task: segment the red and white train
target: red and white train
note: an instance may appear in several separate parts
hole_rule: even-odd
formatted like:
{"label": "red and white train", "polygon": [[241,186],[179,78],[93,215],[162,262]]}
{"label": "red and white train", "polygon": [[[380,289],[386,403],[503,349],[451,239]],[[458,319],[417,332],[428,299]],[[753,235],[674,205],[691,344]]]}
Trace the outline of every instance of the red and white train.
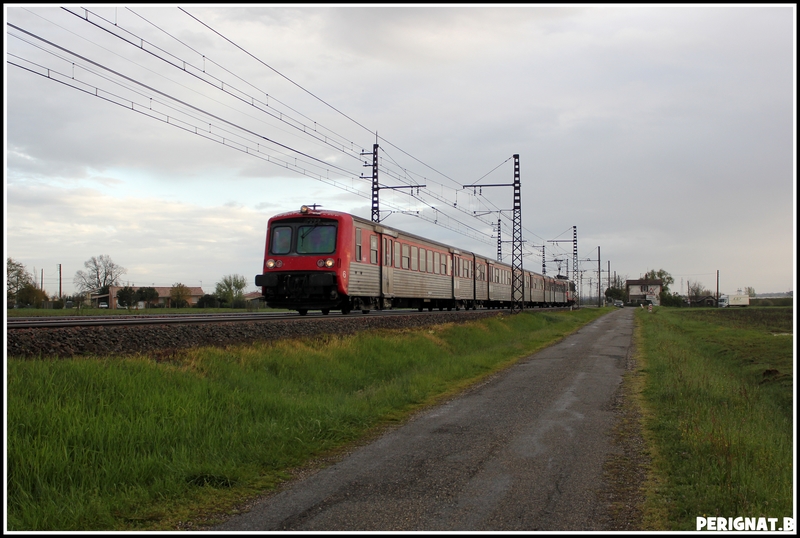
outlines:
{"label": "red and white train", "polygon": [[[269,307],[296,310],[303,316],[310,310],[321,310],[324,315],[333,310],[341,310],[344,315],[355,309],[366,313],[373,309],[405,308],[432,309],[506,308],[512,305],[512,266],[496,260],[366,220],[344,212],[321,210],[304,206],[300,210],[273,216],[268,222],[263,273],[254,277]],[[567,306],[574,303],[569,281],[563,277],[555,278],[524,270],[523,291],[525,308]]]}

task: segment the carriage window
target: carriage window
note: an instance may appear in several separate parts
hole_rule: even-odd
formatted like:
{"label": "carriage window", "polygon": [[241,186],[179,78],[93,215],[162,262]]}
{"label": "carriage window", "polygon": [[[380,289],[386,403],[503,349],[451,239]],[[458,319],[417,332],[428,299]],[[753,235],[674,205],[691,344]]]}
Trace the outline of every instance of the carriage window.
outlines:
{"label": "carriage window", "polygon": [[451,275],[451,267],[452,269],[451,257],[448,255],[442,255],[441,262],[441,274]]}
{"label": "carriage window", "polygon": [[440,253],[438,252],[434,252],[434,260],[433,272],[436,274],[440,274]]}
{"label": "carriage window", "polygon": [[403,269],[409,269],[410,265],[410,249],[409,245],[403,244],[402,247],[402,265],[401,265]]}
{"label": "carriage window", "polygon": [[378,263],[378,237],[374,235],[370,235],[370,261],[373,265]]}
{"label": "carriage window", "polygon": [[356,233],[355,237],[356,245],[356,261],[361,263],[362,259],[362,231],[360,228],[356,228]]}
{"label": "carriage window", "polygon": [[401,259],[401,245],[399,242],[395,241],[394,246],[394,265],[397,269],[398,268],[400,267]]}
{"label": "carriage window", "polygon": [[420,271],[423,272],[427,272],[426,255],[426,249],[420,249],[420,261],[419,259],[420,267]]}
{"label": "carriage window", "polygon": [[288,254],[291,248],[292,228],[287,226],[273,227],[270,243],[270,252],[273,254]]}
{"label": "carriage window", "polygon": [[412,246],[411,249],[411,269],[415,271],[418,269],[418,247]]}
{"label": "carriage window", "polygon": [[384,266],[391,266],[392,260],[392,256],[393,242],[391,239],[383,238],[384,246]]}
{"label": "carriage window", "polygon": [[432,273],[434,272],[434,264],[433,251],[428,250],[427,253],[427,272]]}

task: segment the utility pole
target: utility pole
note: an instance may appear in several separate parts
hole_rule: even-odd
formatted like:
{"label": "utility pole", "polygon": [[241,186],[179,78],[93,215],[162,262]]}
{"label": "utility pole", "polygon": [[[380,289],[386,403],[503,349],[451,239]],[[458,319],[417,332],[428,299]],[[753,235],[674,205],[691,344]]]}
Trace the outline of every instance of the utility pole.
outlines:
{"label": "utility pole", "polygon": [[[577,226],[573,226],[573,237],[572,241],[573,245],[573,286],[577,289],[579,276],[578,261],[577,234]],[[569,242],[570,240],[549,240],[546,242]],[[580,292],[578,292],[578,306],[580,303]],[[569,276],[569,271],[567,267],[567,276]],[[544,273],[544,269],[543,267],[543,275]],[[544,251],[543,256],[544,258]]]}
{"label": "utility pole", "polygon": [[[514,190],[513,195],[514,203],[512,217],[512,303],[511,314],[518,313],[524,308],[524,289],[522,243],[521,208],[521,189],[519,159],[519,154],[514,154],[514,180],[512,184],[464,185],[463,188],[502,187],[512,186]],[[501,258],[499,232],[499,224],[498,227],[498,258]]]}
{"label": "utility pole", "polygon": [[501,228],[501,221],[498,217],[497,228],[497,260],[502,262],[502,251]]}
{"label": "utility pole", "polygon": [[[404,188],[417,189],[417,194],[419,194],[419,188],[426,187],[426,185],[413,185],[391,186],[380,186],[378,178],[378,152],[379,146],[376,142],[373,146],[372,157],[372,173],[371,178],[362,175],[360,179],[371,179],[372,183],[371,192],[372,201],[371,210],[371,221],[377,223],[381,221],[380,215],[379,198],[379,191],[382,189],[402,189]],[[365,161],[365,168],[371,165]],[[362,156],[371,154],[362,152]],[[377,141],[377,132],[376,139]]]}
{"label": "utility pole", "polygon": [[[380,222],[379,195],[378,172],[378,150],[379,146],[376,142],[373,146],[372,159],[372,173],[371,177],[372,183],[372,191],[371,222]],[[363,153],[362,151],[361,156],[368,155],[370,153]],[[369,166],[369,164],[365,161],[364,167]]]}
{"label": "utility pole", "polygon": [[62,265],[58,263],[59,279],[59,299],[63,298],[62,297],[62,273],[61,268],[62,270]]}
{"label": "utility pole", "polygon": [[522,242],[521,207],[521,189],[519,159],[519,154],[514,154],[514,204],[512,232],[512,313],[520,313],[524,307],[524,280],[523,265]]}
{"label": "utility pole", "polygon": [[600,253],[600,246],[598,246],[598,307],[601,307],[601,272],[601,267],[600,262],[601,258]]}

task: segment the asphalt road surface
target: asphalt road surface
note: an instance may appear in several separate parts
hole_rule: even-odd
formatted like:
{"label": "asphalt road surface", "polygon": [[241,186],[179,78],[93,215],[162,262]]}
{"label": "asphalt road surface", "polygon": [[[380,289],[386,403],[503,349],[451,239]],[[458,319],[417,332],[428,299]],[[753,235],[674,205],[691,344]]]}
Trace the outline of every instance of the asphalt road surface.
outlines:
{"label": "asphalt road surface", "polygon": [[557,344],[537,353],[444,404],[428,410],[368,445],[359,448],[337,463],[292,484],[211,530],[226,531],[569,531],[602,530],[609,506],[603,495],[603,462],[618,450],[612,443],[611,432],[615,416],[612,401],[621,381],[632,342],[634,309],[616,309]]}

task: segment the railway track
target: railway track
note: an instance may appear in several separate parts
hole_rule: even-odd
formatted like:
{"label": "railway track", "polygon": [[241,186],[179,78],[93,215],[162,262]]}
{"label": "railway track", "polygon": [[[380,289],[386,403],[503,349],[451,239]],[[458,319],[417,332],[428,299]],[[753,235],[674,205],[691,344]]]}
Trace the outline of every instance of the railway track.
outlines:
{"label": "railway track", "polygon": [[[30,358],[67,358],[81,356],[97,356],[104,357],[143,354],[158,357],[168,356],[182,349],[207,346],[221,347],[294,338],[315,338],[325,335],[340,335],[353,334],[366,330],[401,329],[421,328],[448,323],[460,323],[509,313],[509,310],[480,309],[464,311],[435,311],[398,310],[343,314],[331,312],[328,316],[317,312],[302,316],[294,312],[186,315],[117,316],[68,318],[7,319],[6,334],[7,357]],[[553,308],[542,311],[555,311],[560,309]]]}
{"label": "railway track", "polygon": [[[223,314],[194,314],[138,315],[90,316],[41,317],[12,318],[7,320],[6,326],[7,330],[20,329],[34,329],[80,327],[121,326],[218,323],[293,320],[303,320],[364,317],[418,315],[432,315],[452,313],[447,311],[426,311],[421,313],[416,310],[387,310],[383,311],[372,311],[367,314],[353,312],[346,315],[336,312],[324,315],[320,312],[311,312],[303,317],[295,312],[239,313]],[[500,312],[497,310],[487,310],[483,312]]]}

